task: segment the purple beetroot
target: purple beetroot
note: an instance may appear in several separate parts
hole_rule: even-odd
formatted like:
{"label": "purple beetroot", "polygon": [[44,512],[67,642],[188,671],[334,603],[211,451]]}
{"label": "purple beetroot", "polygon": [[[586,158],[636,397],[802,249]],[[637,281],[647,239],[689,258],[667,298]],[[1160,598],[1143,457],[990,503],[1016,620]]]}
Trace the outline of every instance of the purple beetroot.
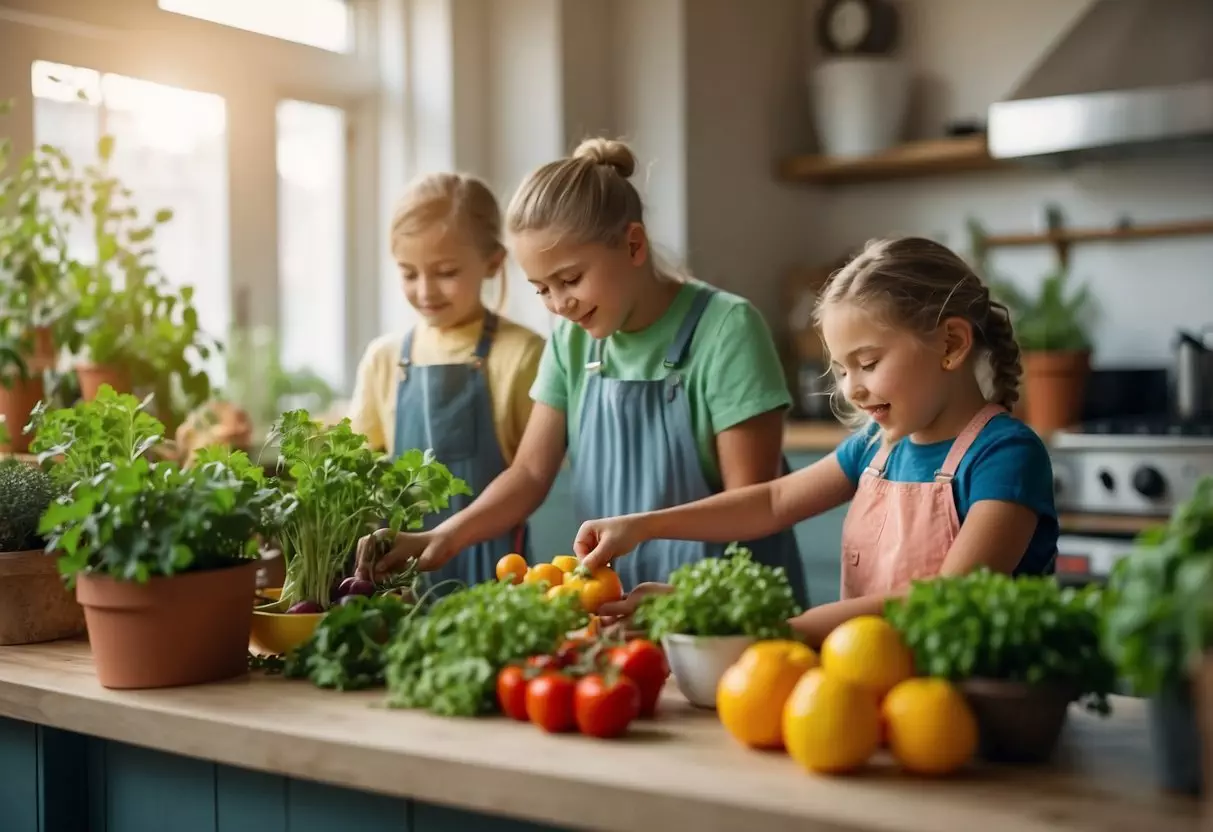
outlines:
{"label": "purple beetroot", "polygon": [[312,601],[301,601],[288,608],[288,614],[310,614],[323,613],[324,611],[319,603]]}
{"label": "purple beetroot", "polygon": [[337,595],[338,598],[343,598],[349,595],[359,595],[369,597],[373,595],[375,591],[374,585],[371,581],[352,576],[343,580],[338,588]]}

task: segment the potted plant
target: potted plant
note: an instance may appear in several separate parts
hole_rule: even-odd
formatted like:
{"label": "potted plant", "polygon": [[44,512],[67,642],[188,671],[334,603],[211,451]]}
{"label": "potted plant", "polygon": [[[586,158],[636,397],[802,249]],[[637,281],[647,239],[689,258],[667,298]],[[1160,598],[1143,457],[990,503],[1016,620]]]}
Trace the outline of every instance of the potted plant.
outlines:
{"label": "potted plant", "polygon": [[1191,498],[1176,507],[1168,523],[1141,533],[1133,552],[1116,563],[1109,578],[1105,622],[1105,646],[1134,693],[1148,697],[1158,780],[1165,789],[1197,795],[1202,787],[1202,763],[1195,698],[1199,665],[1213,645],[1213,476],[1199,482]]}
{"label": "potted plant", "polygon": [[680,691],[695,706],[715,709],[717,684],[723,674],[749,646],[761,639],[788,638],[791,634],[789,620],[800,613],[784,569],[755,562],[749,550],[733,543],[720,558],[707,558],[679,567],[670,574],[671,592],[645,597],[634,615],[637,626],[647,631],[649,638],[662,644]]}
{"label": "potted plant", "polygon": [[38,532],[40,518],[53,501],[56,491],[50,477],[36,465],[9,458],[0,460],[0,645],[35,643],[80,635],[85,628],[82,610],[71,593],[66,590],[56,568],[55,560],[44,554],[45,541]]}
{"label": "potted plant", "polygon": [[[392,532],[420,528],[425,515],[446,508],[452,495],[471,493],[464,481],[455,477],[430,452],[406,451],[394,459],[370,449],[364,436],[353,431],[347,418],[333,426],[323,426],[302,409],[284,413],[273,430],[273,440],[280,448],[279,469],[285,473],[270,512],[272,532],[285,561],[285,580],[276,600],[257,607],[254,622],[254,643],[269,648],[271,640],[280,648],[293,646],[277,636],[290,627],[289,643],[307,640],[322,614],[345,594],[373,595],[377,588],[355,580],[340,581],[359,537],[382,527]],[[403,580],[411,583],[412,575],[405,575]]]}
{"label": "potted plant", "polygon": [[958,684],[978,720],[981,753],[988,760],[1010,762],[1044,762],[1053,754],[1071,702],[1079,701],[1095,713],[1109,713],[1107,695],[1115,690],[1116,670],[1101,648],[1101,589],[1093,585],[1079,589],[1062,587],[1051,577],[1011,576],[984,568],[968,574],[915,582],[903,598],[889,600],[884,613],[913,653],[917,674],[945,678]]}
{"label": "potted plant", "polygon": [[[209,448],[201,452],[192,467],[184,469],[171,461],[154,461],[148,451],[163,437],[163,425],[142,411],[148,403],[103,387],[96,401],[43,415],[35,442],[62,457],[57,468],[94,473],[76,482],[44,513],[38,530],[47,537],[47,552],[59,552],[58,567],[83,607],[99,682],[109,688],[148,688],[195,684],[231,677],[245,671],[258,554],[257,537],[274,494],[262,470],[241,453]],[[51,443],[70,435],[67,443]]]}

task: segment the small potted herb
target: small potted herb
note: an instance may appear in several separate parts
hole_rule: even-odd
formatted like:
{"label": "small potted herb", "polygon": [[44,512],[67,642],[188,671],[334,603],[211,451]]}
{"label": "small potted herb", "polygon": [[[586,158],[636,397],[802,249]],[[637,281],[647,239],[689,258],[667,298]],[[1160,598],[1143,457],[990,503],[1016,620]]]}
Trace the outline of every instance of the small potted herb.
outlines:
{"label": "small potted herb", "polygon": [[412,573],[384,588],[342,576],[359,537],[384,526],[392,533],[421,527],[423,516],[446,508],[452,495],[470,493],[465,481],[455,477],[429,452],[409,450],[394,459],[369,448],[365,437],[352,430],[348,419],[329,427],[311,419],[305,410],[285,412],[276,425],[271,439],[280,446],[280,488],[271,510],[271,525],[285,562],[285,580],[280,592],[262,593],[276,599],[257,608],[254,620],[253,642],[269,652],[280,652],[307,639],[324,612],[347,595],[370,595],[387,588],[411,590]]}
{"label": "small potted herb", "polygon": [[[104,387],[97,401],[43,415],[35,442],[61,458],[53,469],[86,473],[50,505],[40,521],[39,532],[47,537],[46,552],[59,553],[58,568],[83,606],[98,680],[110,688],[148,688],[205,683],[245,672],[257,564],[257,536],[274,493],[261,470],[242,453],[208,448],[187,470],[170,461],[153,461],[148,453],[163,434],[163,426],[142,411],[146,403]],[[60,445],[51,440],[72,437]]]}
{"label": "small potted herb", "polygon": [[1072,702],[1078,701],[1094,712],[1105,714],[1109,711],[1107,695],[1115,690],[1115,669],[1100,647],[1102,593],[1098,587],[1063,588],[1051,577],[1013,577],[984,568],[968,574],[915,582],[905,597],[888,601],[884,612],[913,653],[918,674],[946,678],[958,684],[978,719],[982,755],[988,760],[1008,762],[1042,762],[1052,756]]}
{"label": "small potted herb", "polygon": [[[1148,698],[1158,779],[1164,789],[1197,795],[1202,787],[1201,742],[1195,700],[1199,664],[1213,646],[1213,476],[1199,482],[1191,498],[1177,506],[1168,523],[1140,534],[1133,552],[1114,565],[1108,584],[1105,623],[1105,646],[1134,693]],[[1204,743],[1213,742],[1206,733]]]}
{"label": "small potted herb", "polygon": [[81,634],[85,628],[83,613],[74,596],[66,590],[56,568],[55,559],[44,555],[45,540],[38,532],[39,520],[55,498],[56,490],[49,475],[34,465],[11,458],[0,460],[0,644],[23,644],[49,641]]}
{"label": "small potted herb", "polygon": [[714,709],[718,680],[751,644],[759,640],[791,637],[789,620],[800,613],[784,569],[754,562],[750,550],[734,544],[720,558],[705,558],[672,571],[669,581],[673,591],[644,598],[634,616],[637,626],[647,631],[649,638],[662,644],[681,693],[695,706]]}

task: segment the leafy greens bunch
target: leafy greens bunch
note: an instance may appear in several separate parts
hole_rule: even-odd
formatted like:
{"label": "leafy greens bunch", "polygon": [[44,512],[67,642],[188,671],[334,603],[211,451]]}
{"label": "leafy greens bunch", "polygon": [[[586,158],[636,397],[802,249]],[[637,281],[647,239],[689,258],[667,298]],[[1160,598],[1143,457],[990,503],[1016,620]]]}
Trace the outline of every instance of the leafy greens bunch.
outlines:
{"label": "leafy greens bunch", "polygon": [[555,651],[567,633],[584,625],[587,619],[578,599],[567,595],[545,598],[545,590],[536,585],[489,581],[447,595],[433,604],[428,613],[404,619],[388,652],[386,676],[389,692],[388,702],[393,707],[422,708],[444,716],[476,716],[494,711],[497,673],[508,664]]}
{"label": "leafy greens bunch", "polygon": [[789,619],[801,613],[785,571],[780,567],[771,567],[754,561],[750,550],[733,544],[721,558],[707,558],[678,568],[671,573],[670,582],[674,589],[672,593],[647,596],[641,603],[635,615],[637,625],[646,630],[651,638],[658,640],[668,633],[707,636],[749,635],[759,639],[782,638],[791,634]]}
{"label": "leafy greens bunch", "polygon": [[1090,709],[1104,714],[1108,711],[1107,694],[1113,692],[1117,673],[1100,644],[1102,596],[1100,587],[1062,588],[1052,577],[1010,576],[983,568],[968,574],[915,582],[904,597],[886,602],[885,614],[913,653],[919,674],[957,680],[980,678],[1068,687]]}
{"label": "leafy greens bunch", "polygon": [[287,655],[283,673],[290,678],[307,678],[319,687],[345,691],[375,687],[383,684],[386,648],[401,621],[421,608],[405,602],[399,595],[389,593],[371,597],[353,596],[328,612],[320,621],[309,640]]}
{"label": "leafy greens bunch", "polygon": [[430,453],[411,449],[394,460],[367,447],[366,437],[353,431],[348,418],[328,428],[311,419],[305,410],[286,412],[275,425],[273,438],[280,444],[281,464],[290,476],[283,480],[271,514],[271,523],[286,559],[286,577],[279,605],[283,610],[301,601],[312,601],[327,609],[331,602],[332,585],[344,570],[345,562],[360,536],[384,525],[393,533],[421,527],[425,515],[446,508],[452,495],[471,493],[464,481],[456,477]]}

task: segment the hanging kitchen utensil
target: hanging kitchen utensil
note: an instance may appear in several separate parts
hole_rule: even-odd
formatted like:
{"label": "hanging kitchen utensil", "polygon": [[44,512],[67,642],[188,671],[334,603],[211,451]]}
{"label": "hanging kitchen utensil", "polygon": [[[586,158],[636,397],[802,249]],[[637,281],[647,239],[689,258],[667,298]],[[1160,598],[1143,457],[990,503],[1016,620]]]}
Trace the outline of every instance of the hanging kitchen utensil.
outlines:
{"label": "hanging kitchen utensil", "polygon": [[1187,421],[1213,417],[1213,327],[1206,327],[1198,332],[1179,331],[1175,347],[1175,360],[1173,384],[1174,403],[1176,414],[1180,419]]}

